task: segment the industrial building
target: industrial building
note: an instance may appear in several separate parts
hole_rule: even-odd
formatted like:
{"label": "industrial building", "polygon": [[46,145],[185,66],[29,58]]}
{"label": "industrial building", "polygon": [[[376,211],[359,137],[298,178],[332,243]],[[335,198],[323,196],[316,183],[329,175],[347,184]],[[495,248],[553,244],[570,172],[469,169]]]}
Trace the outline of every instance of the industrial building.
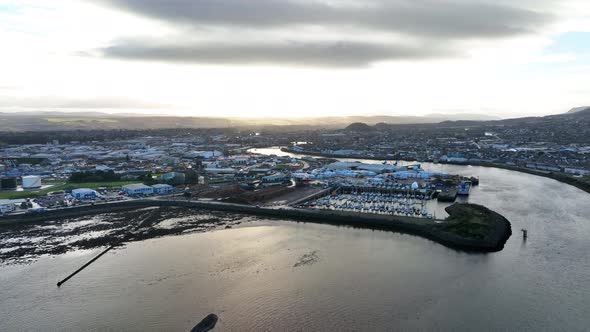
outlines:
{"label": "industrial building", "polygon": [[132,196],[141,196],[150,195],[154,193],[154,188],[151,187],[140,183],[136,184],[132,184],[126,185],[122,187],[122,191],[126,193],[127,195]]}
{"label": "industrial building", "polygon": [[3,190],[15,190],[17,187],[17,181],[16,177],[6,177],[0,179],[0,188]]}
{"label": "industrial building", "polygon": [[32,175],[30,176],[23,176],[22,179],[22,187],[25,189],[29,189],[40,188],[42,185],[41,176]]}
{"label": "industrial building", "polygon": [[13,201],[11,200],[0,200],[0,214],[3,214],[13,212],[15,209],[15,205]]}
{"label": "industrial building", "polygon": [[86,188],[78,188],[80,189],[76,189],[72,190],[72,193],[71,193],[73,197],[79,200],[93,199],[99,196],[97,192],[94,190]]}
{"label": "industrial building", "polygon": [[166,184],[156,184],[152,186],[153,190],[153,193],[159,195],[168,194],[172,192],[173,192],[174,188],[173,186]]}
{"label": "industrial building", "polygon": [[405,166],[390,165],[388,164],[369,164],[358,162],[350,162],[338,161],[325,166],[329,169],[338,170],[360,170],[369,171],[377,173],[391,172],[390,173],[409,169]]}

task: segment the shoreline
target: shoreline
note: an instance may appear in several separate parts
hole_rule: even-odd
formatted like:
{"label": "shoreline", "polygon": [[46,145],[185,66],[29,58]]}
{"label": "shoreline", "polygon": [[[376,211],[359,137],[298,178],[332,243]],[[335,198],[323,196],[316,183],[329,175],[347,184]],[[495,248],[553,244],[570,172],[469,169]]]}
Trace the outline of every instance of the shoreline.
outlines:
{"label": "shoreline", "polygon": [[309,222],[391,231],[419,236],[453,249],[468,252],[494,252],[502,250],[511,233],[510,223],[503,217],[493,211],[489,211],[505,220],[505,224],[501,225],[501,229],[494,229],[491,239],[478,239],[462,237],[441,230],[433,220],[419,218],[399,216],[393,216],[336,211],[314,210],[304,210],[287,208],[277,209],[258,207],[247,205],[206,201],[162,200],[147,200],[140,200],[99,204],[92,206],[83,206],[65,209],[53,210],[42,213],[25,215],[0,217],[0,227],[47,221],[56,218],[69,218],[116,212],[149,207],[180,207],[227,212],[286,219],[290,219],[299,222]]}
{"label": "shoreline", "polygon": [[[573,186],[585,192],[590,194],[590,184],[576,179],[576,178],[565,175],[553,173],[554,172],[546,172],[497,163],[477,162],[437,162],[440,164],[466,166],[477,166],[504,169],[529,174],[552,179],[565,184]],[[331,159],[340,159],[344,158],[349,159],[362,159],[379,161],[390,160],[390,159],[381,157],[353,155],[349,156],[333,155],[306,151],[298,152],[287,148],[281,147],[280,150],[286,152],[298,155],[305,155],[321,157]],[[411,162],[422,163],[419,161],[415,160],[397,159],[406,162]],[[423,161],[428,162],[434,163],[433,161]]]}

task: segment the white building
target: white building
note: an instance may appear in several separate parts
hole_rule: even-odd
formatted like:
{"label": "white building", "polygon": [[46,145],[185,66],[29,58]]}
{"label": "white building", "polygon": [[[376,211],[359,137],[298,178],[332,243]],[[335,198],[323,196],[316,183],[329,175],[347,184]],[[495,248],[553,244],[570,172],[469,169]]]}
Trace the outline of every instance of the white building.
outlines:
{"label": "white building", "polygon": [[154,188],[151,187],[140,183],[136,184],[132,184],[126,185],[122,187],[122,191],[126,193],[127,195],[132,196],[140,196],[150,195],[154,193]]}
{"label": "white building", "polygon": [[93,199],[99,196],[97,192],[94,190],[86,188],[80,188],[78,189],[73,189],[71,195],[78,200]]}
{"label": "white building", "polygon": [[156,184],[152,186],[154,195],[155,194],[161,195],[163,194],[167,194],[171,193],[174,189],[174,187],[170,185],[166,184]]}
{"label": "white building", "polygon": [[0,214],[2,214],[12,212],[15,210],[15,203],[10,200],[0,200]]}
{"label": "white building", "polygon": [[39,176],[23,176],[22,179],[22,187],[26,189],[35,188],[39,188],[42,186],[41,177]]}

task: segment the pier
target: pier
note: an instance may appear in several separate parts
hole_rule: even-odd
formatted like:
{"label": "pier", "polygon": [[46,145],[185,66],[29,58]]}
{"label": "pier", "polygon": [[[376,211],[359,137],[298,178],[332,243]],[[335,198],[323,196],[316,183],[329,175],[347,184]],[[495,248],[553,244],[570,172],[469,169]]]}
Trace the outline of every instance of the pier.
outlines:
{"label": "pier", "polygon": [[[127,239],[128,237],[134,235],[131,231],[127,236],[122,239],[118,242],[109,246],[96,256],[76,270],[65,278],[57,282],[57,286],[59,287],[73,277],[96,261],[102,256],[115,247],[119,245]],[[147,217],[143,218],[137,225],[134,230],[141,228],[145,222],[151,218],[153,214],[149,213]]]}

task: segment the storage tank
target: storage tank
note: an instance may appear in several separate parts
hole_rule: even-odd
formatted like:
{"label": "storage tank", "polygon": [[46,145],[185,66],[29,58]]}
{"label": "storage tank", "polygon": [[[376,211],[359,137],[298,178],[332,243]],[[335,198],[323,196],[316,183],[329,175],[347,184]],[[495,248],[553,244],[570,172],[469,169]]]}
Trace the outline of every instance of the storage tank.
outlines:
{"label": "storage tank", "polygon": [[42,186],[41,181],[41,177],[37,176],[23,176],[22,179],[22,187],[25,189],[39,188]]}
{"label": "storage tank", "polygon": [[3,190],[15,190],[17,187],[17,179],[14,177],[5,177],[0,180],[1,185],[0,186]]}

